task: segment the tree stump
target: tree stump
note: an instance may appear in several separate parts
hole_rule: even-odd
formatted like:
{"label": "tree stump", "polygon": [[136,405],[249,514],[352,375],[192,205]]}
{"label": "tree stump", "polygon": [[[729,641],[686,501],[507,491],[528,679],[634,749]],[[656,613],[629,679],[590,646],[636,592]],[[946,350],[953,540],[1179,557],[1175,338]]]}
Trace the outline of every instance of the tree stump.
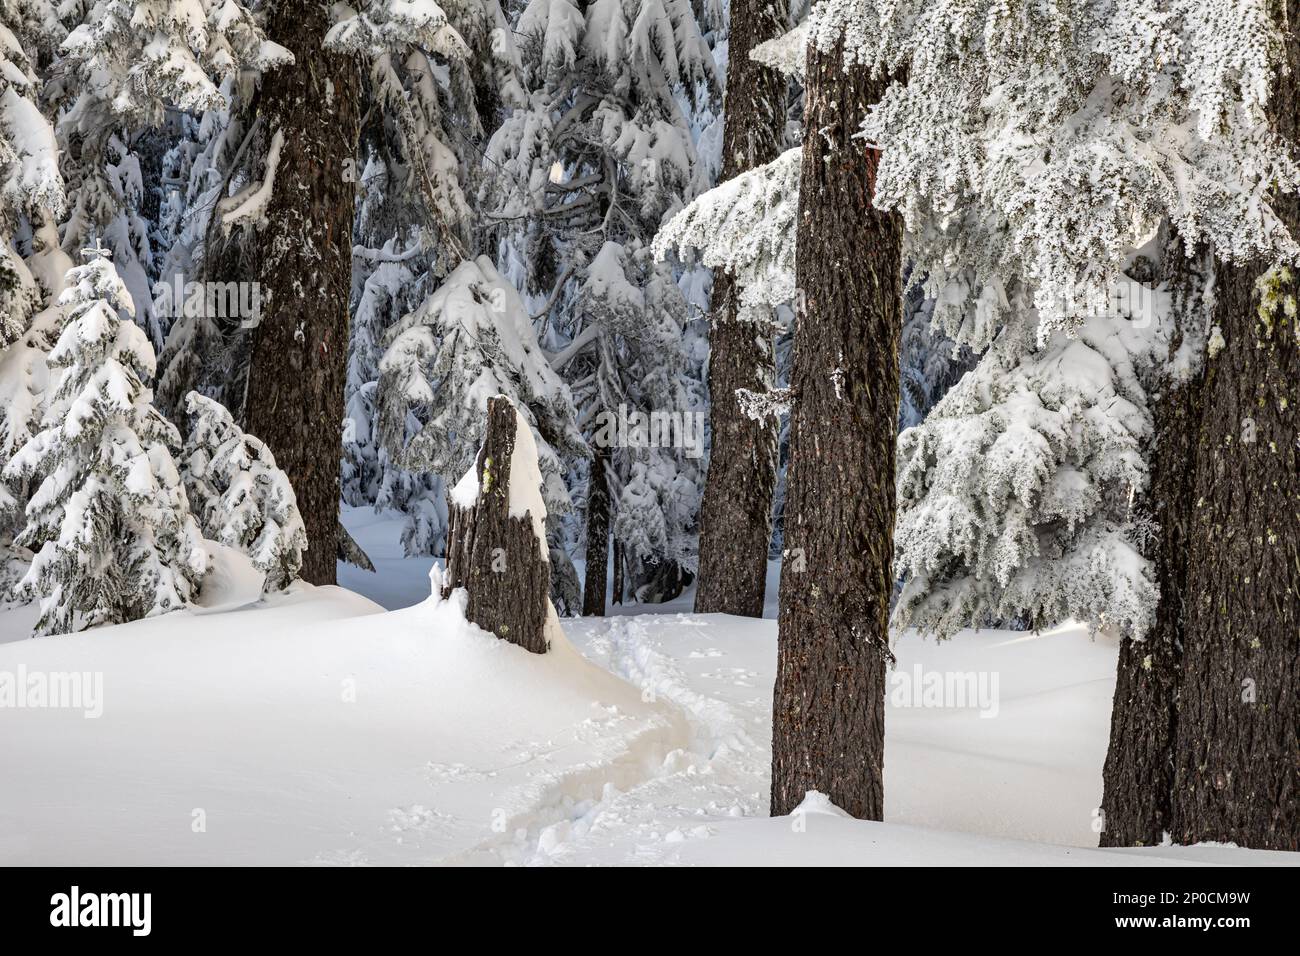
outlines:
{"label": "tree stump", "polygon": [[[511,515],[512,484],[537,474],[536,448],[530,432],[509,399],[500,395],[489,400],[487,429],[472,473],[478,482],[471,505],[464,491],[475,491],[467,476],[450,496],[446,574],[442,595],[446,599],[456,587],[467,589],[466,617],[478,626],[535,654],[548,650],[547,624],[549,615],[550,567],[544,540],[539,540],[533,519],[546,519],[538,488],[514,488],[517,512],[524,503],[530,506],[520,514]],[[516,462],[516,454],[531,455],[531,460]]]}

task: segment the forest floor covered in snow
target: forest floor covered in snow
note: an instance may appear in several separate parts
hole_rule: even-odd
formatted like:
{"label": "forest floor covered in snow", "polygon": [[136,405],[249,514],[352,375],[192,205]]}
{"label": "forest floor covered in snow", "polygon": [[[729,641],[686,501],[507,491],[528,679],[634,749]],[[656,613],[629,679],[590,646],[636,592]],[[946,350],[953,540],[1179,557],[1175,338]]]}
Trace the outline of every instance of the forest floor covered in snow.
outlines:
{"label": "forest floor covered in snow", "polygon": [[[887,723],[885,823],[850,820],[814,794],[794,817],[766,817],[776,622],[684,613],[690,595],[649,615],[627,606],[609,618],[564,621],[567,642],[533,656],[467,625],[454,602],[428,601],[427,563],[396,558],[393,522],[352,512],[348,524],[379,567],[378,575],[342,574],[343,582],[397,610],[345,589],[303,587],[243,609],[203,614],[187,612],[71,636],[25,640],[31,609],[0,610],[0,674],[101,674],[96,706],[0,710],[0,864],[959,864],[1124,865],[1207,863],[1292,864],[1300,855],[1208,847],[1105,851],[1093,849],[1115,662],[1115,646],[1072,625],[1037,635],[985,630],[940,645],[909,634],[899,641]],[[966,707],[925,706],[925,694],[906,695],[932,672],[977,675],[987,693]]]}

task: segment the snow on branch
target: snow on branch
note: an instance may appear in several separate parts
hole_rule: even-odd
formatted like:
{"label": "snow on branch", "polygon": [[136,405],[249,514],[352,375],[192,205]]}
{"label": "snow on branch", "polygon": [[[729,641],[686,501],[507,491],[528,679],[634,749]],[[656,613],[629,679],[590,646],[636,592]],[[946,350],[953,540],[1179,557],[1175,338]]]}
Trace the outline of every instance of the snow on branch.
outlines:
{"label": "snow on branch", "polygon": [[727,270],[741,286],[739,314],[744,317],[763,307],[772,307],[795,299],[795,235],[801,150],[796,146],[771,162],[747,172],[701,195],[661,228],[652,245],[656,256],[663,260],[672,249],[682,256],[696,249],[704,265]]}
{"label": "snow on branch", "polygon": [[234,196],[222,200],[218,206],[222,228],[227,234],[236,225],[241,223],[262,224],[265,220],[265,212],[273,192],[275,177],[283,144],[283,131],[277,128],[271,140],[265,162],[265,173],[260,183],[250,184]]}

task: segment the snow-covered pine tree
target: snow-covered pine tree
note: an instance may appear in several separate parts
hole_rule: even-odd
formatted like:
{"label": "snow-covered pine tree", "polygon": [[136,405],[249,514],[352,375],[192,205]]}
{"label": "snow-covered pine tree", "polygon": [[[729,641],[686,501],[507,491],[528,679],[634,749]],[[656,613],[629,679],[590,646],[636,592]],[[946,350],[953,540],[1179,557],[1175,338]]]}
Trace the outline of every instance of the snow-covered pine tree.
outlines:
{"label": "snow-covered pine tree", "polygon": [[1,0],[0,5],[0,205],[0,595],[7,595],[25,572],[30,554],[12,543],[21,526],[29,483],[21,480],[6,483],[2,473],[12,454],[25,444],[39,424],[48,387],[45,356],[57,337],[62,317],[55,303],[71,263],[60,247],[56,225],[65,205],[64,184],[58,168],[58,149],[52,125],[41,109],[37,63],[48,59],[65,34],[46,0]]}
{"label": "snow-covered pine tree", "polygon": [[[687,429],[702,444],[702,428],[694,429],[704,410],[703,392],[683,350],[685,302],[669,268],[655,261],[644,246],[631,254],[620,243],[606,242],[591,262],[579,292],[579,307],[597,334],[598,347],[587,407],[601,410],[591,443],[607,449],[614,468],[607,476],[613,508],[612,534],[621,546],[636,600],[654,603],[675,596],[689,580],[681,573],[694,571],[695,529],[703,476],[698,444],[693,450],[685,445]],[[684,432],[677,436],[652,433],[652,415],[666,411],[679,413]],[[626,435],[619,431],[627,419]]]}
{"label": "snow-covered pine tree", "polygon": [[93,238],[107,242],[114,254],[115,265],[136,305],[136,318],[161,348],[172,316],[155,314],[152,287],[160,268],[148,218],[142,213],[148,187],[136,148],[143,129],[163,125],[166,108],[195,112],[226,107],[217,82],[245,71],[265,70],[293,62],[287,50],[265,39],[253,13],[238,0],[97,0],[85,7],[63,43],[57,81],[51,84],[52,99],[60,110],[58,132],[61,147],[68,156],[67,171],[72,207],[62,231],[63,248],[71,254]]}
{"label": "snow-covered pine tree", "polygon": [[238,84],[228,79],[220,84],[224,105],[195,115],[180,114],[179,135],[163,158],[158,232],[164,251],[158,273],[162,309],[168,312],[169,330],[159,357],[159,373],[155,392],[158,405],[178,426],[185,426],[185,396],[195,388],[224,402],[232,401],[231,391],[243,402],[238,383],[242,376],[232,376],[231,363],[219,359],[226,337],[217,316],[209,314],[206,308],[188,310],[175,301],[175,289],[184,290],[187,282],[204,280],[212,212],[226,190],[243,184],[229,181],[230,166],[240,148],[245,131]]}
{"label": "snow-covered pine tree", "polygon": [[286,589],[297,577],[308,542],[294,492],[284,472],[276,466],[274,456],[262,441],[241,431],[223,405],[192,391],[187,397],[186,408],[193,420],[184,444],[182,475],[192,508],[206,537],[250,555],[254,567],[266,574],[264,588],[267,592]]}
{"label": "snow-covered pine tree", "polygon": [[327,48],[364,56],[370,65],[367,93],[377,108],[376,115],[384,130],[375,137],[384,164],[387,188],[397,195],[405,191],[419,197],[423,215],[419,224],[433,233],[423,243],[441,255],[440,274],[445,274],[474,252],[468,186],[478,162],[466,162],[466,152],[479,146],[502,106],[522,104],[514,39],[498,0],[418,0],[371,0],[353,15],[337,23],[326,37]]}
{"label": "snow-covered pine tree", "polygon": [[[382,442],[405,469],[429,471],[447,477],[465,472],[481,444],[487,399],[497,395],[508,396],[536,433],[548,513],[563,513],[572,506],[563,479],[566,469],[561,459],[583,454],[585,448],[575,423],[568,388],[552,369],[538,343],[521,296],[485,256],[462,264],[414,311],[403,317],[389,332],[389,346],[380,364],[380,431]],[[413,407],[424,409],[424,421],[408,443],[408,417]]]}
{"label": "snow-covered pine tree", "polygon": [[[567,0],[531,0],[514,25],[530,102],[512,112],[490,140],[481,198],[498,231],[502,269],[542,305],[542,343],[573,388],[585,424],[595,428],[599,413],[618,414],[618,407],[600,404],[614,394],[631,396],[641,387],[621,371],[637,366],[640,381],[688,372],[698,383],[701,375],[688,338],[669,353],[658,350],[666,340],[657,334],[646,335],[643,355],[630,359],[639,342],[603,326],[581,304],[590,269],[607,242],[620,247],[626,282],[643,292],[644,301],[676,312],[648,317],[644,327],[655,331],[665,320],[686,327],[685,299],[648,290],[648,282],[660,283],[663,275],[646,259],[649,242],[663,219],[707,184],[682,104],[704,102],[718,86],[714,63],[690,0],[595,0],[580,9]],[[612,496],[588,492],[588,531],[617,524],[590,513],[591,505],[609,502],[617,514],[622,490],[632,478],[632,456],[617,448],[605,476],[614,484]],[[629,506],[686,483],[698,488],[699,468],[680,455],[674,473],[663,472],[651,482],[644,466],[634,486],[640,490]],[[679,542],[690,536],[696,519],[692,508],[674,508],[666,513],[673,526],[636,532],[640,541]],[[644,553],[633,570],[638,589],[660,574],[679,579],[674,553]],[[654,409],[662,412],[695,413],[699,406]],[[603,565],[588,559],[588,574],[603,574]],[[666,388],[668,394],[689,386],[682,381]]]}
{"label": "snow-covered pine tree", "polygon": [[[1294,184],[1295,171],[1274,137],[1259,133],[1237,88],[1259,90],[1259,49],[1247,38],[1215,37],[1216,4],[1082,6],[1066,11],[983,3],[957,30],[933,8],[886,12],[871,5],[827,4],[826,21],[847,26],[856,58],[907,74],[907,84],[895,84],[866,124],[865,134],[883,147],[877,202],[901,210],[908,221],[908,250],[916,278],[936,302],[934,319],[955,340],[982,352],[998,341],[985,381],[1024,358],[1032,366],[1066,345],[1055,333],[1077,336],[1090,322],[1110,323],[1111,333],[1132,319],[1112,303],[1117,292],[1134,292],[1146,334],[1121,337],[1134,351],[1072,351],[1106,366],[1093,376],[1074,368],[1046,379],[1030,368],[1024,378],[1057,390],[1045,407],[1087,409],[1098,382],[1128,380],[1117,391],[1139,400],[1136,375],[1153,361],[1167,317],[1154,290],[1133,286],[1122,272],[1164,219],[1190,244],[1213,239],[1224,257],[1248,257],[1277,244],[1295,248],[1267,205],[1251,199],[1268,183]],[[896,621],[947,631],[965,614],[968,623],[1014,612],[1018,600],[1005,593],[991,605],[973,596],[998,594],[1039,558],[1036,520],[994,506],[978,538],[999,543],[996,556],[970,536],[974,512],[959,522],[948,495],[965,495],[939,477],[948,459],[935,457],[937,433],[906,437],[899,466],[907,487],[900,517],[900,559],[915,577]],[[1104,574],[1069,582],[1072,594],[1035,592],[1040,609],[1065,601],[1077,615],[1139,634],[1151,622],[1155,595],[1143,560],[1134,557],[1135,525],[1105,532],[1116,518],[1111,491],[1140,493],[1146,481],[1142,462],[1115,488],[1059,453],[1050,453],[1031,489],[1027,473],[1018,479],[1055,544],[1040,544],[1056,563],[1126,568],[1124,587],[1103,584]],[[1053,440],[985,398],[1000,431],[1028,426],[1027,438],[1046,449]],[[1005,499],[1003,467],[987,468],[989,503]],[[1080,551],[1061,549],[1057,528],[1063,508]],[[945,405],[933,428],[954,413],[984,414],[957,397]],[[947,591],[954,586],[970,599],[944,623]],[[1115,436],[1126,429],[1102,408],[1099,434]],[[961,451],[1006,449],[1011,438],[987,439]],[[936,590],[934,604],[917,598],[928,587]],[[1116,605],[1117,587],[1128,595],[1126,610]],[[1047,492],[1066,498],[1048,507]],[[1083,337],[1099,344],[1101,329]],[[1014,45],[991,38],[1020,36]]]}
{"label": "snow-covered pine tree", "polygon": [[360,73],[355,57],[322,45],[334,12],[307,0],[280,0],[267,11],[267,35],[293,51],[294,68],[273,70],[261,80],[257,113],[262,125],[248,151],[257,174],[239,192],[223,199],[217,211],[222,230],[239,232],[235,243],[245,258],[231,278],[256,281],[263,304],[251,335],[242,422],[268,445],[295,488],[310,543],[302,568],[302,579],[314,584],[332,584],[336,579],[340,537],[338,517],[351,278],[357,149],[362,110]]}
{"label": "snow-covered pine tree", "polygon": [[363,52],[371,64],[365,93],[375,105],[361,134],[366,161],[360,179],[353,257],[353,329],[347,377],[343,485],[344,501],[400,511],[407,516],[402,538],[406,554],[434,554],[442,551],[447,518],[444,475],[400,467],[393,454],[418,433],[429,410],[417,407],[406,412],[402,439],[390,447],[381,442],[379,424],[381,397],[379,366],[388,332],[404,314],[414,311],[431,288],[473,248],[472,184],[486,130],[495,123],[501,104],[519,102],[513,38],[497,0],[455,0],[416,8],[377,2],[333,30],[331,42]]}
{"label": "snow-covered pine tree", "polygon": [[130,296],[103,248],[89,251],[89,261],[71,270],[62,300],[69,318],[47,361],[63,371],[39,431],[14,456],[5,469],[7,479],[42,477],[26,509],[27,523],[17,542],[36,553],[20,588],[26,596],[40,598],[41,611],[35,631],[47,634],[131,620],[177,609],[190,600],[207,568],[207,556],[171,451],[178,443],[177,431],[153,408],[148,383],[154,372],[154,356],[145,333],[132,321]]}
{"label": "snow-covered pine tree", "polygon": [[[889,653],[887,627],[892,580],[890,535],[894,522],[894,450],[898,401],[898,341],[901,327],[902,231],[900,218],[873,207],[880,153],[857,142],[856,131],[888,84],[878,71],[852,61],[843,28],[825,31],[808,47],[795,264],[802,303],[795,330],[785,526],[786,557],[781,572],[777,675],[774,689],[771,813],[792,813],[810,789],[825,792],[838,807],[859,818],[880,819],[883,811],[884,692]],[[812,13],[815,28],[823,5]]]}
{"label": "snow-covered pine tree", "polygon": [[[53,284],[47,280],[43,286],[25,262],[32,253],[33,229],[62,213],[65,202],[64,186],[58,167],[58,151],[50,122],[42,112],[39,103],[40,84],[33,65],[42,47],[47,50],[57,42],[61,31],[50,7],[42,0],[4,0],[0,5],[0,174],[4,174],[0,197],[0,350],[23,335]],[[25,256],[19,242],[29,250]]]}
{"label": "snow-covered pine tree", "polygon": [[[1141,321],[1120,322],[1113,314],[1100,314],[1070,332],[1058,331],[1041,347],[1035,346],[1036,322],[1005,327],[978,365],[939,401],[922,425],[904,430],[899,443],[899,516],[894,538],[907,580],[894,615],[942,638],[969,625],[984,626],[1019,617],[1038,628],[1072,617],[1143,633],[1151,624],[1156,595],[1151,573],[1141,556],[1134,502],[1147,483],[1142,449],[1151,436],[1151,418],[1139,371],[1155,345]],[[1150,304],[1159,291],[1132,284],[1133,300]]]}
{"label": "snow-covered pine tree", "polygon": [[354,284],[360,284],[354,298],[352,326],[348,358],[342,494],[344,502],[356,506],[375,504],[386,476],[380,456],[383,447],[378,434],[378,385],[386,332],[415,306],[410,300],[416,289],[416,277],[395,238],[387,241],[377,251],[377,258],[354,263]]}
{"label": "snow-covered pine tree", "polygon": [[[913,486],[899,525],[912,527],[901,556],[905,564],[926,569],[927,583],[917,582],[897,622],[944,626],[945,592],[974,598],[956,616],[991,611],[988,601],[1005,600],[1005,609],[1032,593],[1004,594],[998,580],[1009,583],[1045,554],[1055,567],[1127,567],[1125,583],[1101,575],[1069,583],[1059,574],[1032,591],[1034,604],[1071,603],[1078,615],[1125,630],[1111,754],[1138,756],[1107,764],[1106,843],[1157,840],[1165,832],[1278,846],[1277,810],[1265,810],[1251,795],[1286,785],[1271,771],[1285,708],[1241,708],[1240,718],[1214,731],[1204,722],[1212,710],[1173,706],[1174,699],[1193,700],[1223,671],[1216,654],[1263,663],[1288,650],[1251,634],[1296,634],[1284,616],[1266,623],[1257,609],[1277,604],[1268,598],[1252,601],[1251,624],[1233,628],[1237,641],[1226,641],[1219,609],[1230,597],[1274,579],[1293,557],[1264,551],[1273,572],[1252,568],[1249,585],[1217,565],[1230,550],[1217,529],[1197,552],[1195,528],[1205,515],[1218,515],[1227,540],[1271,540],[1260,521],[1268,509],[1235,512],[1232,501],[1255,499],[1201,476],[1222,469],[1222,419],[1196,412],[1204,382],[1222,389],[1221,409],[1273,379],[1279,367],[1254,369],[1245,350],[1230,365],[1235,373],[1209,375],[1206,369],[1237,327],[1236,342],[1248,337],[1257,260],[1289,267],[1298,255],[1291,196],[1300,184],[1294,148],[1293,92],[1274,76],[1284,69],[1295,3],[1194,0],[1044,6],[990,2],[964,6],[959,18],[944,5],[837,2],[826,6],[826,23],[848,29],[855,58],[908,76],[893,87],[863,129],[883,147],[877,201],[904,212],[912,258],[936,300],[936,320],[959,341],[992,352],[981,361],[1039,363],[1071,332],[1088,344],[1088,325],[1098,317],[1116,327],[1128,319],[1108,301],[1137,252],[1164,228],[1187,253],[1206,243],[1237,293],[1221,298],[1212,323],[1203,299],[1186,314],[1161,309],[1141,310],[1149,323],[1128,356],[1148,395],[1160,396],[1132,487],[1139,505],[1116,534],[1113,488],[1075,458],[1050,452],[1038,464],[1057,471],[1032,482],[1046,524],[1026,522],[1022,509],[999,511],[981,539],[999,542],[998,577],[972,581],[974,542],[955,531],[957,491],[944,478],[962,470],[927,454],[939,446],[922,435],[907,445],[920,454],[899,461]],[[1128,402],[1096,407],[1092,416],[1108,439],[1122,437],[1124,412],[1136,396],[1120,363],[1094,375],[1058,365],[1030,407],[1087,408],[1089,395],[1069,394],[1070,387],[1117,382]],[[1160,468],[1196,476],[1186,492],[1179,481],[1154,483],[1168,492],[1156,516],[1155,543],[1140,556],[1137,545],[1153,529],[1141,504],[1151,452]],[[1051,445],[1042,430],[1056,423],[1032,416],[1016,419],[1024,404],[997,411],[1007,431],[1024,428],[1016,447]],[[1257,461],[1246,481],[1266,496],[1282,488],[1278,458]],[[1073,348],[1073,358],[1113,364],[1113,350]],[[1192,601],[1139,583],[1185,581]],[[1201,433],[1194,445],[1168,442],[1171,426]],[[1059,520],[1069,517],[1077,550],[1060,548]],[[1178,688],[1178,675],[1200,674],[1198,692]],[[1206,741],[1227,741],[1214,760],[1206,760]],[[1208,783],[1207,776],[1238,781],[1243,791]],[[1273,409],[1266,396],[1247,395],[1251,407]],[[1177,661],[1178,648],[1198,648],[1193,662]],[[1116,609],[1116,594],[1145,595]],[[1186,778],[1173,779],[1176,749]],[[1000,482],[1004,468],[980,466]],[[978,444],[1000,453],[1006,441]]]}
{"label": "snow-covered pine tree", "polygon": [[[347,371],[342,484],[343,500],[353,506],[373,506],[377,511],[394,510],[406,516],[401,539],[406,555],[430,555],[442,553],[447,521],[446,491],[443,477],[422,469],[410,470],[401,466],[380,436],[380,367],[388,331],[418,304],[427,276],[428,253],[415,235],[405,242],[395,235],[374,250],[360,243],[354,249],[354,285],[352,330]],[[369,200],[386,192],[373,160],[362,175],[362,210],[357,227],[358,234],[367,231]],[[408,411],[403,422],[404,445],[422,426],[416,412]]]}

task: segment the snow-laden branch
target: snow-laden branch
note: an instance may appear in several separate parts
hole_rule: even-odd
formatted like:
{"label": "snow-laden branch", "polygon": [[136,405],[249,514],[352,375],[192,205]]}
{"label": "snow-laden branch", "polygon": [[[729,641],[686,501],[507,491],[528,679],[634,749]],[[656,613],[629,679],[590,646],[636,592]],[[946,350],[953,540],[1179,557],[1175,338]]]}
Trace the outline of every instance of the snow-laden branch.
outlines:
{"label": "snow-laden branch", "polygon": [[269,145],[263,178],[260,183],[251,183],[235,195],[222,200],[217,209],[223,230],[227,233],[236,225],[247,222],[257,224],[262,222],[274,188],[274,183],[284,139],[282,129],[276,129]]}
{"label": "snow-laden branch", "polygon": [[724,269],[735,277],[741,287],[739,315],[743,317],[762,307],[773,307],[795,298],[795,235],[801,150],[796,146],[769,163],[742,174],[700,196],[663,226],[654,240],[653,251],[661,260],[673,249],[683,256],[696,249],[705,266]]}

